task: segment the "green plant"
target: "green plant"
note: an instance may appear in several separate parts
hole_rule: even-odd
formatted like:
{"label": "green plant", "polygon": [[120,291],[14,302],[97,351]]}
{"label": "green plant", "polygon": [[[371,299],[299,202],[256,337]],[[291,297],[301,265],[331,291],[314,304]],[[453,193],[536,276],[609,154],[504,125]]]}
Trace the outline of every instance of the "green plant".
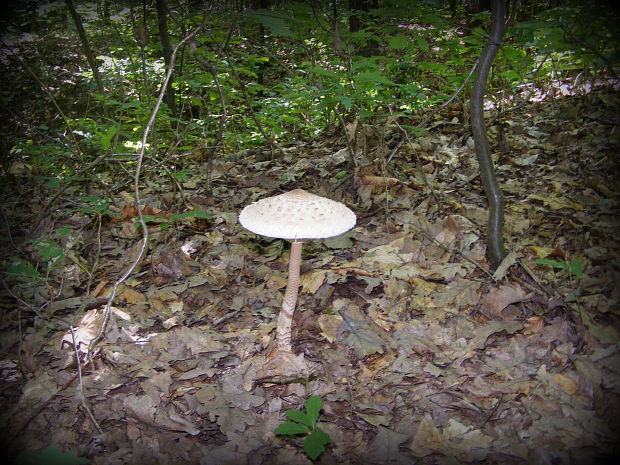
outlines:
{"label": "green plant", "polygon": [[195,210],[169,216],[145,215],[142,216],[146,224],[152,222],[159,223],[161,230],[165,230],[169,228],[171,224],[177,223],[181,220],[189,218],[195,218],[212,219],[211,215],[207,214],[208,213],[201,211]]}
{"label": "green plant", "polygon": [[76,465],[90,463],[87,459],[80,457],[74,452],[63,453],[58,445],[52,445],[40,452],[30,451],[24,451],[19,454],[14,461],[14,465]]}
{"label": "green plant", "polygon": [[183,182],[187,181],[191,175],[195,175],[197,171],[193,170],[187,169],[182,169],[182,170],[172,173],[175,179],[179,180],[177,181]]}
{"label": "green plant", "polygon": [[20,287],[31,287],[40,284],[43,279],[40,272],[29,262],[20,258],[13,257],[11,261],[1,262],[0,265],[0,271],[8,277],[12,278],[18,281]]}
{"label": "green plant", "polygon": [[46,265],[46,272],[49,273],[53,268],[57,266],[65,255],[65,253],[61,247],[53,240],[49,238],[38,239],[29,241],[32,245],[33,249]]}
{"label": "green plant", "polygon": [[310,396],[304,405],[305,411],[297,410],[290,410],[286,411],[286,416],[290,421],[283,423],[276,428],[275,433],[279,435],[306,435],[303,444],[303,451],[311,460],[315,460],[325,449],[325,446],[331,442],[331,437],[317,426],[317,421],[323,405],[322,399],[318,396]]}
{"label": "green plant", "polygon": [[[26,288],[38,285],[48,279],[51,273],[61,262],[66,257],[69,248],[63,248],[56,240],[49,238],[39,238],[26,241],[27,249],[32,255],[32,259],[36,264],[20,257],[14,256],[5,261],[0,262],[0,272],[17,281],[20,288]],[[68,226],[57,228],[56,232],[58,237],[63,238],[69,236],[73,229]]]}
{"label": "green plant", "polygon": [[534,262],[537,264],[541,264],[551,266],[552,268],[559,269],[568,273],[569,274],[578,278],[583,274],[584,262],[580,260],[562,261],[558,260],[544,259],[539,259]]}
{"label": "green plant", "polygon": [[111,199],[106,197],[90,196],[81,197],[79,207],[75,208],[72,212],[80,212],[89,215],[104,215],[115,216],[115,213],[110,210],[109,207],[111,203]]}

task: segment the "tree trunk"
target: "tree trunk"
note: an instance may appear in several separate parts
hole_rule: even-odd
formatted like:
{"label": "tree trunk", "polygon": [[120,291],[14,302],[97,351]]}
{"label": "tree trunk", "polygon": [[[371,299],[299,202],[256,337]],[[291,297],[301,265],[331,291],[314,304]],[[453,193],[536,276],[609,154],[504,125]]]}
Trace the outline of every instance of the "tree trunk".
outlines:
{"label": "tree trunk", "polygon": [[99,0],[97,3],[97,10],[99,18],[104,24],[109,24],[110,22],[110,0]]}
{"label": "tree trunk", "polygon": [[[163,55],[167,72],[169,68],[172,52],[170,45],[167,23],[167,19],[168,9],[166,0],[156,0],[157,13],[158,17],[158,27],[160,39],[162,45]],[[171,84],[172,80],[171,78],[166,89],[165,100],[167,105],[172,113],[172,114],[176,114],[176,103],[174,90]]]}
{"label": "tree trunk", "polygon": [[[370,11],[378,7],[378,0],[348,0],[349,14],[349,32],[353,33],[360,31],[363,27],[363,22],[368,19]],[[357,47],[357,53],[362,56],[367,57],[378,55],[379,49],[379,44],[372,36],[363,47]]]}
{"label": "tree trunk", "polygon": [[[258,84],[264,87],[266,80],[265,78],[267,70],[271,65],[272,61],[259,61],[257,68]],[[263,50],[266,44],[265,38],[266,32],[264,24],[261,21],[258,26],[258,36],[253,42],[259,46],[259,50]],[[253,0],[252,5],[254,9],[266,10],[269,9],[270,0]],[[257,96],[261,97],[265,96],[263,90],[261,90]]]}
{"label": "tree trunk", "polygon": [[76,10],[72,0],[65,0],[65,2],[74,22],[83,47],[86,58],[93,73],[93,76],[99,93],[104,94],[105,90],[102,83],[98,69],[97,62],[90,47],[89,42],[84,29],[81,18]]}
{"label": "tree trunk", "polygon": [[481,54],[471,96],[471,123],[476,152],[480,167],[480,174],[489,205],[489,215],[486,235],[488,256],[492,267],[497,268],[505,255],[502,232],[503,222],[503,205],[502,192],[497,180],[489,147],[484,118],[484,99],[490,68],[498,51],[506,28],[504,0],[492,0],[491,4],[492,14],[492,19],[490,37],[488,42]]}

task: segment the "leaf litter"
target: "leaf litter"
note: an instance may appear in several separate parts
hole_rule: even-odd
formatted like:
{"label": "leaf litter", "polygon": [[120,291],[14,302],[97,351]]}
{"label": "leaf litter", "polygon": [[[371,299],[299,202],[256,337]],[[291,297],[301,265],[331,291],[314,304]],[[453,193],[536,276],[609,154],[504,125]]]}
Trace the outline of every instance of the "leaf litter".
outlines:
{"label": "leaf litter", "polygon": [[[47,289],[27,289],[20,295],[47,311],[66,316],[87,307],[75,322],[73,334],[55,321],[38,317],[18,333],[15,288],[2,298],[2,429],[15,449],[42,450],[53,443],[89,459],[92,464],[308,464],[301,441],[273,434],[288,409],[299,409],[311,395],[324,400],[320,426],[333,440],[317,463],[368,464],[590,464],[618,455],[620,394],[618,221],[617,140],[613,127],[586,116],[564,121],[542,102],[505,116],[490,128],[491,137],[502,141],[496,166],[506,197],[506,235],[512,255],[493,278],[484,259],[485,203],[477,176],[477,164],[466,133],[436,129],[405,147],[382,172],[379,150],[360,154],[361,166],[353,183],[342,182],[333,175],[341,170],[347,152],[318,140],[288,148],[283,160],[257,161],[256,156],[217,159],[211,198],[201,188],[206,175],[200,168],[183,184],[192,209],[205,210],[211,218],[182,218],[168,230],[154,221],[151,251],[140,269],[122,287],[92,366],[83,371],[84,394],[103,432],[96,431],[76,397],[76,354],[85,363],[87,346],[102,324],[103,299],[130,256],[137,237],[129,192],[117,195],[121,214],[103,228],[101,262],[92,295],[83,295],[85,273],[68,260],[49,277],[67,282],[51,306]],[[275,192],[297,188],[345,201],[360,217],[355,230],[339,239],[307,246],[293,337],[294,348],[319,368],[307,378],[265,381],[259,374],[273,345],[275,322],[286,280],[287,249],[282,242],[256,237],[239,227],[236,216],[245,204]],[[153,215],[170,218],[161,199],[175,197],[153,179],[142,193]],[[565,263],[583,262],[583,272],[576,276]],[[77,212],[65,222],[88,223]],[[591,94],[590,106],[604,101]]]}

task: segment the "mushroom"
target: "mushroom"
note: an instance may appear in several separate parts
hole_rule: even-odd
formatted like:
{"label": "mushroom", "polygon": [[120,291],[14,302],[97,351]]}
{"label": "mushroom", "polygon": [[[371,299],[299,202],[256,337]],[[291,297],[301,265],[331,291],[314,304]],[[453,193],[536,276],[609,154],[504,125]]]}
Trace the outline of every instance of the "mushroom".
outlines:
{"label": "mushroom", "polygon": [[327,238],[339,235],[353,228],[356,222],[356,214],[343,204],[308,192],[301,189],[296,189],[286,193],[262,199],[247,206],[240,212],[239,219],[242,226],[254,233],[268,237],[293,240],[290,255],[288,280],[282,305],[277,322],[276,335],[277,351],[292,354],[291,335],[293,316],[298,294],[302,246],[302,240]]}

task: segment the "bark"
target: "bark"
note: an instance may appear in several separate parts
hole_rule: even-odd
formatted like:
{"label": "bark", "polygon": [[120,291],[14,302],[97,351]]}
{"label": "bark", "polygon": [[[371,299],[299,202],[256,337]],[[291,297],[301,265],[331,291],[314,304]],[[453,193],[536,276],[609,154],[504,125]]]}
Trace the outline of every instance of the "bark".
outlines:
{"label": "bark", "polygon": [[82,24],[82,19],[76,10],[72,0],[65,0],[65,2],[74,22],[83,47],[86,58],[93,73],[93,76],[99,93],[104,94],[105,92],[98,69],[97,62],[90,47],[87,35]]}
{"label": "bark", "polygon": [[217,136],[209,148],[206,148],[207,170],[207,181],[206,192],[211,193],[211,175],[213,171],[213,162],[216,153],[223,139],[223,134],[227,119],[227,109],[225,95],[219,80],[217,69],[212,63],[200,57],[196,52],[196,46],[195,42],[191,42],[189,49],[190,53],[201,65],[201,66],[211,74],[219,96],[222,110],[220,116]]}
{"label": "bark", "polygon": [[[260,86],[264,86],[266,81],[266,72],[271,67],[272,61],[260,61],[257,68],[258,83]],[[266,45],[265,37],[267,32],[263,23],[259,23],[258,28],[258,35],[253,42],[255,43],[260,51],[264,50]],[[270,0],[253,0],[252,5],[253,9],[268,10],[270,5]],[[258,95],[262,97],[265,93],[261,90]]]}
{"label": "bark", "polygon": [[[367,20],[372,9],[378,8],[378,0],[348,0],[349,14],[349,32],[354,33],[363,29],[363,20]],[[364,47],[358,47],[356,53],[365,57],[371,57],[377,55],[379,51],[379,44],[372,36]]]}
{"label": "bark", "polygon": [[471,123],[476,152],[480,167],[480,173],[482,182],[489,205],[489,215],[486,236],[489,260],[494,270],[500,264],[505,254],[503,246],[503,203],[502,192],[497,180],[489,147],[484,118],[484,100],[490,68],[498,51],[506,28],[504,0],[492,0],[491,4],[492,14],[492,21],[489,41],[482,52],[477,69],[477,74],[473,86],[471,98]]}
{"label": "bark", "polygon": [[293,316],[297,300],[300,277],[300,272],[302,245],[302,241],[294,241],[291,246],[288,281],[280,313],[277,321],[276,338],[278,349],[292,352],[292,347],[291,343],[292,337],[292,328]]}
{"label": "bark", "polygon": [[109,24],[110,20],[110,0],[99,0],[97,3],[97,9],[99,17],[99,19],[105,23],[105,24]]}
{"label": "bark", "polygon": [[[158,28],[160,39],[162,46],[163,54],[167,72],[171,64],[171,59],[172,51],[170,43],[167,25],[168,6],[167,5],[166,0],[156,0],[156,4],[158,19]],[[166,89],[165,100],[167,105],[172,113],[172,114],[176,114],[176,107],[175,94],[171,84],[172,80],[171,78]]]}

